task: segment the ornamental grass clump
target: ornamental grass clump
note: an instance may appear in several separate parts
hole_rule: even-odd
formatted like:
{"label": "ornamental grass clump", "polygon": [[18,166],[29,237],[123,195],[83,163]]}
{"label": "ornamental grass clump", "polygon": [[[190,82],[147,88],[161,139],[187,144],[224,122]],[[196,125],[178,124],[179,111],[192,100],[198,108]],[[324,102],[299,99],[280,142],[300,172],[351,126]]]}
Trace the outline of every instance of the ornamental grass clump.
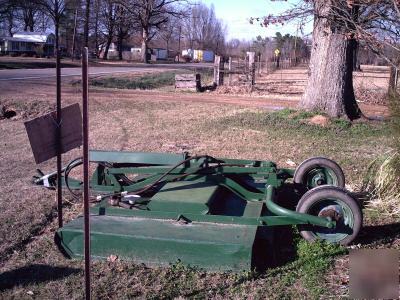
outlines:
{"label": "ornamental grass clump", "polygon": [[371,198],[367,208],[392,217],[400,217],[400,93],[397,91],[392,91],[389,95],[389,99],[391,115],[390,121],[392,129],[394,149],[386,153],[371,163],[366,182],[367,184],[366,189],[371,193]]}
{"label": "ornamental grass clump", "polygon": [[400,177],[399,173],[400,163],[400,152],[392,150],[382,158],[375,160],[371,165],[369,170],[370,176],[367,185],[367,190],[370,192],[371,196],[369,203],[367,204],[367,208],[392,217],[400,217]]}

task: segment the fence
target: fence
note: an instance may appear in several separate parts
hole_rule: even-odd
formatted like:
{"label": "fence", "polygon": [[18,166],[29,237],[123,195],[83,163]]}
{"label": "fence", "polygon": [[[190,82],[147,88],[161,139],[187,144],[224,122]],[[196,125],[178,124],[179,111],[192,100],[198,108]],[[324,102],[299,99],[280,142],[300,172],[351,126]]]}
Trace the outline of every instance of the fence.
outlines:
{"label": "fence", "polygon": [[221,85],[247,85],[252,88],[256,83],[257,76],[261,76],[263,74],[268,74],[272,73],[278,69],[287,69],[298,65],[302,63],[308,63],[308,59],[299,57],[295,58],[289,58],[278,56],[264,59],[262,55],[256,55],[255,52],[247,52],[246,57],[240,57],[234,58],[230,57],[226,59],[220,56],[215,56],[214,71],[214,85],[218,86]]}

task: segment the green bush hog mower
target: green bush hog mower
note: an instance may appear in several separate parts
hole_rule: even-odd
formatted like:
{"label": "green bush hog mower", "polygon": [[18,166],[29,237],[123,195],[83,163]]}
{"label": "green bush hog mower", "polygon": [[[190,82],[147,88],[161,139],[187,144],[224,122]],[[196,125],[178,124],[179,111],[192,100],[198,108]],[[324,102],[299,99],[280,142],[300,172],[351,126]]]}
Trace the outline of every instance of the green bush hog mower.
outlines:
{"label": "green bush hog mower", "polygon": [[[278,168],[274,162],[264,161],[216,158],[206,155],[141,153],[90,151],[90,162],[97,164],[90,183],[94,203],[90,215],[91,255],[96,258],[106,258],[112,255],[150,265],[167,265],[179,261],[187,265],[218,271],[231,270],[240,271],[255,268],[265,256],[271,256],[275,240],[282,237],[275,234],[277,227],[285,225],[297,225],[302,237],[310,241],[320,239],[344,245],[351,243],[357,235],[362,225],[362,213],[359,205],[345,188],[345,179],[342,169],[333,161],[320,157],[308,159],[295,169]],[[70,257],[83,257],[83,217],[77,217],[56,232],[56,242],[63,253]],[[63,185],[77,197],[83,182],[69,177],[72,170],[82,163],[81,159],[75,159],[63,169]],[[56,173],[36,177],[35,183],[50,188],[55,188]],[[296,199],[289,199],[289,195],[301,195]],[[290,189],[292,193],[281,192]],[[290,202],[290,206],[281,204]]]}

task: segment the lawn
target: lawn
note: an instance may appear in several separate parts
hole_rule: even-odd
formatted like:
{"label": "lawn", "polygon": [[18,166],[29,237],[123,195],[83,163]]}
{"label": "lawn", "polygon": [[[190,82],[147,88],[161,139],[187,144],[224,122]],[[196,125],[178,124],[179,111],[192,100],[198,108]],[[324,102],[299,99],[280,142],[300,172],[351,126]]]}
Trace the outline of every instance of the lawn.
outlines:
{"label": "lawn", "polygon": [[[116,94],[114,98],[100,96],[92,90],[90,135],[91,149],[167,152],[188,152],[223,157],[271,160],[286,168],[290,160],[298,164],[308,157],[322,155],[336,160],[344,169],[349,189],[360,190],[370,161],[391,148],[392,140],[387,122],[363,122],[352,124],[344,121],[334,120],[325,127],[309,124],[307,120],[313,115],[286,109],[274,112],[233,105],[205,103],[164,101],[147,101],[139,98],[123,97]],[[30,114],[21,115],[22,111],[37,107],[45,110],[51,107],[51,97],[27,101],[20,95],[7,100],[8,105],[14,104],[20,111],[16,118],[0,121],[1,142],[0,169],[0,208],[2,212],[0,216],[0,298],[33,298],[40,299],[59,298],[78,299],[82,297],[83,279],[83,263],[78,260],[68,260],[60,254],[53,242],[54,233],[57,227],[54,197],[54,192],[33,186],[30,181],[35,172],[35,166],[23,124]],[[153,299],[181,297],[188,298],[264,298],[279,299],[322,298],[346,295],[346,283],[340,283],[341,277],[329,276],[333,266],[346,259],[347,248],[328,245],[323,243],[309,244],[300,239],[295,228],[281,228],[283,235],[294,238],[284,239],[277,246],[285,258],[278,267],[269,269],[266,273],[251,272],[233,273],[212,273],[185,266],[178,263],[166,268],[150,268],[146,266],[120,260],[98,261],[93,262],[93,298],[149,298]],[[356,242],[361,247],[391,243],[399,248],[398,235],[392,233],[382,241],[384,232],[380,231],[379,237],[363,238]],[[82,206],[65,193],[65,222],[81,214]],[[394,222],[388,219],[382,221],[367,211],[365,223],[373,228]],[[54,170],[54,160],[38,166],[46,171]],[[75,150],[64,156],[64,163],[79,155],[79,151]],[[79,101],[79,91],[67,97],[69,103]],[[345,277],[347,272],[345,267],[339,271]],[[394,226],[388,225],[391,233]]]}

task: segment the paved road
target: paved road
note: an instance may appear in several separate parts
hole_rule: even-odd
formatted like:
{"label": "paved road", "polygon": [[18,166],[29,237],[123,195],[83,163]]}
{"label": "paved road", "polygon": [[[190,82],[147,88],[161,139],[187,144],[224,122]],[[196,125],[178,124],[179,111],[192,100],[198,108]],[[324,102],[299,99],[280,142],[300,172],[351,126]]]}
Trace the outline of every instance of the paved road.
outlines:
{"label": "paved road", "polygon": [[[126,73],[143,72],[149,69],[158,69],[162,68],[171,69],[200,68],[208,67],[212,67],[212,64],[158,64],[150,65],[136,64],[138,65],[119,67],[121,66],[89,67],[89,75],[115,74],[118,73]],[[16,81],[31,79],[39,79],[50,78],[55,77],[55,68],[48,68],[46,69],[12,69],[0,70],[0,81]],[[61,74],[62,77],[81,76],[81,68],[62,68]]]}

